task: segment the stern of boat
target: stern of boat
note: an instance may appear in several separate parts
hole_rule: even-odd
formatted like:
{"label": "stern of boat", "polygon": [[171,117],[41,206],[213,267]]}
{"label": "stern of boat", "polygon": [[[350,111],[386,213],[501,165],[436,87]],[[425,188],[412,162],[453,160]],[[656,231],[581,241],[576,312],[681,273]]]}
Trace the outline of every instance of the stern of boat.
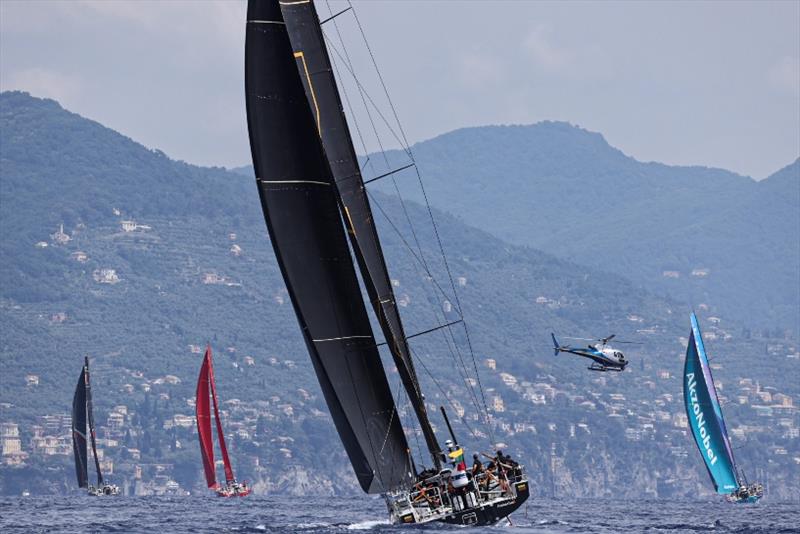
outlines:
{"label": "stern of boat", "polygon": [[514,512],[528,499],[530,492],[528,481],[520,465],[502,482],[484,473],[471,479],[469,485],[463,490],[446,490],[448,480],[430,482],[426,481],[417,484],[410,490],[393,492],[385,495],[387,505],[392,523],[397,524],[422,524],[437,521],[466,526],[482,526],[491,525]]}

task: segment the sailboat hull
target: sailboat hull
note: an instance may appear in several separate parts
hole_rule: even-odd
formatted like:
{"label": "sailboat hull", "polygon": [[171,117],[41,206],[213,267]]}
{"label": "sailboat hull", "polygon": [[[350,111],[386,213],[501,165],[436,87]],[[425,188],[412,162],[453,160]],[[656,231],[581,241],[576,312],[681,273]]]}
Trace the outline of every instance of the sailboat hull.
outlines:
{"label": "sailboat hull", "polygon": [[104,483],[102,486],[95,487],[93,486],[89,486],[88,491],[88,495],[101,497],[104,496],[116,496],[120,495],[120,490],[118,486],[111,484]]}
{"label": "sailboat hull", "polygon": [[750,504],[755,503],[759,501],[761,497],[759,496],[749,496],[751,497],[729,501],[738,504]]}
{"label": "sailboat hull", "polygon": [[[476,501],[474,492],[471,498],[467,495],[447,494],[445,504],[441,506],[443,496],[437,491],[428,487],[428,491],[416,488],[411,493],[397,492],[387,496],[387,502],[393,524],[414,524],[445,523],[466,526],[487,526],[492,525],[513,513],[528,499],[530,492],[527,479],[521,478],[511,484],[506,492],[492,499]],[[433,504],[433,508],[426,506],[425,501]]]}
{"label": "sailboat hull", "polygon": [[516,511],[529,498],[529,491],[527,481],[524,485],[518,484],[516,498],[506,502],[498,503],[478,508],[471,508],[445,517],[440,521],[450,524],[470,526],[487,526],[492,525]]}
{"label": "sailboat hull", "polygon": [[229,498],[246,497],[251,493],[252,489],[248,486],[239,486],[238,488],[234,488],[230,486],[223,486],[216,489],[216,493],[217,497],[224,498]]}

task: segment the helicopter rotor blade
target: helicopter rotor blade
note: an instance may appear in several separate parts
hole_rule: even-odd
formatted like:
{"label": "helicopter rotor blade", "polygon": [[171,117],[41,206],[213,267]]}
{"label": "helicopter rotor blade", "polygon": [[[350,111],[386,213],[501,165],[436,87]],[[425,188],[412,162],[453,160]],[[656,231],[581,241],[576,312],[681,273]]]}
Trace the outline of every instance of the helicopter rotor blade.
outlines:
{"label": "helicopter rotor blade", "polygon": [[562,336],[564,340],[565,339],[581,340],[586,341],[602,341],[597,339],[591,338],[573,337],[567,336]]}
{"label": "helicopter rotor blade", "polygon": [[607,337],[600,340],[601,341],[605,344],[606,343],[608,343],[611,339],[615,338],[616,334],[611,334],[611,335]]}

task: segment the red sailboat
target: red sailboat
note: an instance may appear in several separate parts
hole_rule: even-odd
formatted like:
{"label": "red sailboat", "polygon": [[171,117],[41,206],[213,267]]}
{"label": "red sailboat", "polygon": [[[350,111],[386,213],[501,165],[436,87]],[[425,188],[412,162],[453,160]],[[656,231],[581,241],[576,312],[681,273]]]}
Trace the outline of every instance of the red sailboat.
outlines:
{"label": "red sailboat", "polygon": [[[251,490],[246,481],[240,483],[235,478],[233,472],[226,445],[218,408],[218,401],[213,370],[211,347],[207,346],[197,385],[196,398],[196,416],[201,452],[207,485],[215,490],[217,495],[221,497],[243,497],[249,495]],[[225,485],[217,483],[213,447],[210,407],[212,403],[215,417],[217,433],[225,472]]]}

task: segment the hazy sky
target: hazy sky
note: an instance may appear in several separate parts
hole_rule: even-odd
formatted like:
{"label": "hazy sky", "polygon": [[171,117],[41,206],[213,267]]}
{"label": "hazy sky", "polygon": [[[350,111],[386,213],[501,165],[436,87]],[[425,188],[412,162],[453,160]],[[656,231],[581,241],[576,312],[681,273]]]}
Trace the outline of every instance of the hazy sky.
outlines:
{"label": "hazy sky", "polygon": [[[408,1],[372,0],[354,3],[411,143],[464,126],[563,120],[603,134],[610,143],[639,160],[722,167],[761,179],[800,156],[800,2],[642,2]],[[0,87],[55,98],[67,108],[113,128],[150,147],[160,148],[172,157],[199,164],[234,166],[250,163],[243,99],[243,56],[245,4],[238,1],[32,1],[0,0]],[[337,18],[347,35],[355,35],[352,15]],[[369,66],[366,54],[353,48],[356,69]],[[323,17],[329,13],[325,0],[316,0]]]}

